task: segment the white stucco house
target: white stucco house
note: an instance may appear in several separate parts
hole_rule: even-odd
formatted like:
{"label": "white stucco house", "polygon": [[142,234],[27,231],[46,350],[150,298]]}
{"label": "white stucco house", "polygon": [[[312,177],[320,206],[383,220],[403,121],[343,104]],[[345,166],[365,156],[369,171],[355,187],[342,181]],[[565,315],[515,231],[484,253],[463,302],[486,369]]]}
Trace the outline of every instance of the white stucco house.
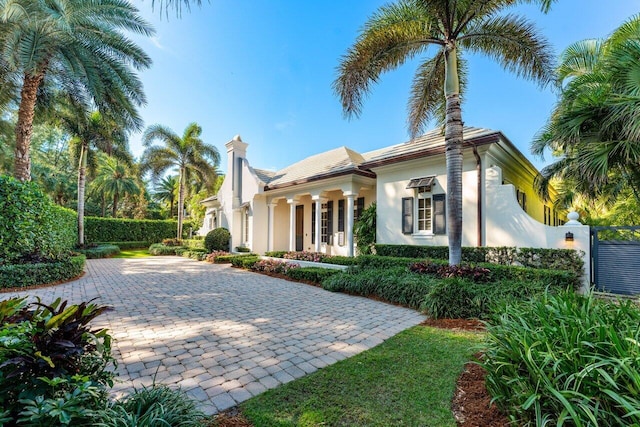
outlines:
{"label": "white stucco house", "polygon": [[[438,129],[411,141],[363,153],[341,147],[309,157],[278,171],[269,171],[253,168],[248,160],[246,144],[238,135],[226,144],[229,169],[219,193],[201,202],[206,206],[206,216],[198,234],[204,235],[213,228],[225,226],[231,233],[231,249],[241,246],[258,253],[274,250],[303,250],[350,256],[356,253],[353,236],[353,224],[359,213],[373,202],[377,203],[377,243],[391,244],[447,245],[446,202],[447,186],[443,135]],[[551,204],[543,202],[534,192],[533,183],[538,171],[531,163],[501,132],[488,129],[465,127],[464,132],[463,196],[463,246],[509,246],[588,249],[588,227],[577,228],[574,242],[565,241],[566,227],[560,227],[562,220]]]}

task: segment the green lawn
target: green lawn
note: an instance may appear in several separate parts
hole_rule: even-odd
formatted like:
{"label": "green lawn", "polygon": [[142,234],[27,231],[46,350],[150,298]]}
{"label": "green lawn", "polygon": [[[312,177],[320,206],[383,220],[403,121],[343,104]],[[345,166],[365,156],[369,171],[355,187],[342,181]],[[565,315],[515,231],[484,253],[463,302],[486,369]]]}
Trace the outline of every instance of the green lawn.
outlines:
{"label": "green lawn", "polygon": [[401,333],[370,350],[320,370],[313,374],[264,393],[240,405],[243,414],[256,426],[388,426],[392,425],[454,427],[456,423],[451,412],[451,402],[455,388],[455,383],[465,364],[481,343],[483,335],[479,333],[461,332],[418,326]]}
{"label": "green lawn", "polygon": [[149,257],[151,256],[147,249],[146,248],[144,249],[137,249],[121,250],[120,254],[116,255],[115,255],[111,258],[142,258]]}

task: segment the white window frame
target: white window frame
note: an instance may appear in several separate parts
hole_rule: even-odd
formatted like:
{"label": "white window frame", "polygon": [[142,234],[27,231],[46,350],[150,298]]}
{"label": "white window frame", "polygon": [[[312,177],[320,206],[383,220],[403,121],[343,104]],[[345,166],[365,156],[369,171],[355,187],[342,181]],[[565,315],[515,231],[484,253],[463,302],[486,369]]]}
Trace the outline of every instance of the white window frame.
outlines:
{"label": "white window frame", "polygon": [[[433,205],[431,189],[430,187],[419,187],[415,189],[414,220],[414,234],[425,235],[433,235],[433,221],[434,217],[433,212]],[[429,203],[428,213],[429,211],[429,219],[421,219],[420,214],[421,210],[420,205],[420,201],[428,201]],[[422,225],[428,223],[428,228],[421,229]]]}
{"label": "white window frame", "polygon": [[328,203],[321,203],[320,228],[320,243],[328,243]]}

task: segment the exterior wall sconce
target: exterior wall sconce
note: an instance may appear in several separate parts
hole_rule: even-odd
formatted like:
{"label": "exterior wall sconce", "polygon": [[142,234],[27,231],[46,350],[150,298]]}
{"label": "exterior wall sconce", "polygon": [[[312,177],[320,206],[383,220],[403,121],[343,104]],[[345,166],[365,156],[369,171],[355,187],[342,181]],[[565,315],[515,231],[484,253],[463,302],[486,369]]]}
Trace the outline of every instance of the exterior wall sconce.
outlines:
{"label": "exterior wall sconce", "polygon": [[567,232],[565,235],[565,241],[569,242],[573,242],[574,240],[574,234],[571,232]]}

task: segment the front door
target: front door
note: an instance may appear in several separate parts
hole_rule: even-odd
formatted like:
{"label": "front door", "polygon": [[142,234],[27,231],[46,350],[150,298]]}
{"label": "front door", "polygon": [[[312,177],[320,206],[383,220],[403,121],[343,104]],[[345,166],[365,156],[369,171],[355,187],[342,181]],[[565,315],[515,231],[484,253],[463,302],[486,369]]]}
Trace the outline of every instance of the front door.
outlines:
{"label": "front door", "polygon": [[296,208],[296,228],[295,226],[296,234],[296,251],[302,251],[304,247],[304,206],[299,204]]}

